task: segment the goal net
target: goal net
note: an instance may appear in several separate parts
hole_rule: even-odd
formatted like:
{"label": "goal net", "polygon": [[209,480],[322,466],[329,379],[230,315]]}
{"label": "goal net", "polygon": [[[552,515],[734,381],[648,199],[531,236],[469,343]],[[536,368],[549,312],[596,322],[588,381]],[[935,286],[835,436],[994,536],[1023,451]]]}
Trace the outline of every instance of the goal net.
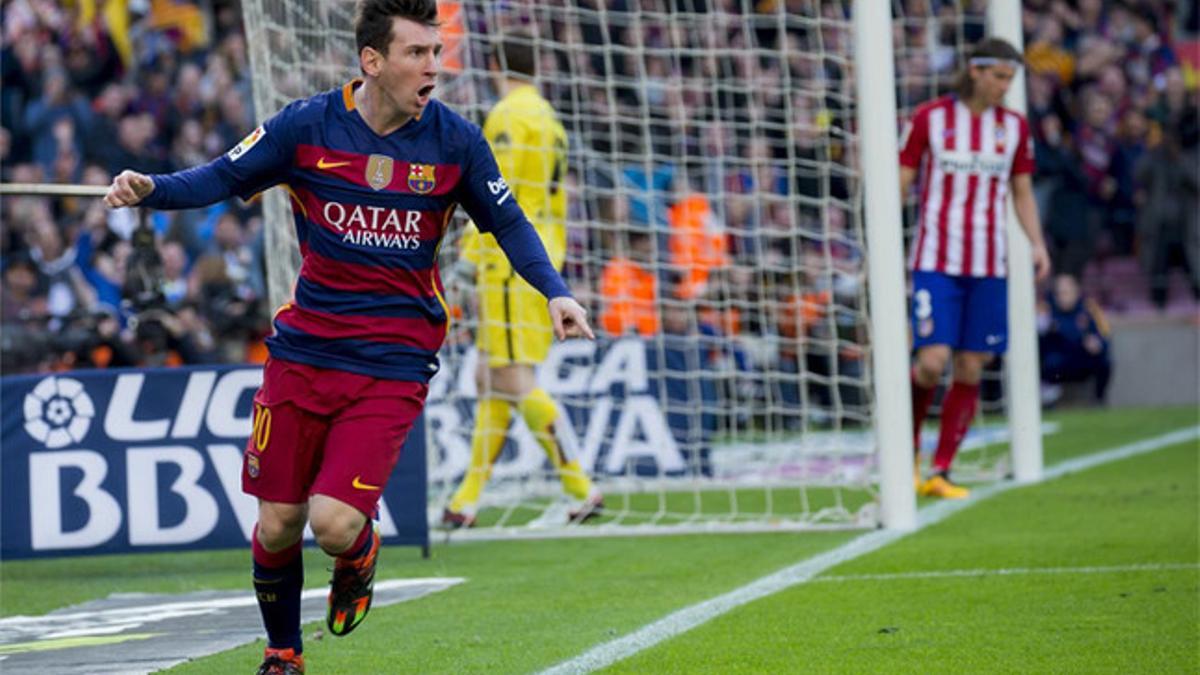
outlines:
{"label": "goal net", "polygon": [[[476,535],[873,526],[879,521],[874,410],[859,167],[863,161],[896,161],[856,156],[852,32],[847,1],[651,0],[549,3],[439,2],[445,43],[439,98],[479,124],[498,97],[486,67],[492,41],[511,32],[531,36],[537,47],[540,91],[556,109],[569,138],[564,187],[569,205],[565,278],[596,324],[599,340],[559,343],[538,370],[538,382],[559,405],[555,437],[564,454],[578,459],[606,497],[603,516],[579,528],[567,522],[571,506],[541,445],[514,410],[504,446],[480,502]],[[298,97],[339,85],[358,74],[352,27],[353,3],[343,0],[245,0],[243,5],[260,119]],[[430,518],[436,522],[470,463],[479,358],[473,339],[480,318],[471,287],[451,296],[455,316],[427,407]],[[953,3],[935,11],[915,1],[896,13],[897,89],[902,114],[947,87],[964,48],[983,23],[981,3]],[[276,247],[270,257],[273,301],[285,297],[295,275],[294,254],[282,232],[291,232],[287,201],[274,194],[266,204]],[[971,439],[961,465],[976,478],[1004,471],[998,445]],[[460,256],[461,221],[442,246],[440,266],[447,276]]]}

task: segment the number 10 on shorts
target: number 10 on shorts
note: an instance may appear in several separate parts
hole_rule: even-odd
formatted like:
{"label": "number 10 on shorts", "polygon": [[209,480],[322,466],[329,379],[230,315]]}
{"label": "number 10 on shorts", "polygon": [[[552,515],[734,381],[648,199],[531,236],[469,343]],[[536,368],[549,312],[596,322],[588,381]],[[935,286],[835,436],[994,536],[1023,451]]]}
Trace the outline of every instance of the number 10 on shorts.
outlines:
{"label": "number 10 on shorts", "polygon": [[271,429],[271,412],[269,408],[260,404],[254,403],[254,411],[252,433],[252,437],[255,449],[260,453],[264,451],[269,441]]}

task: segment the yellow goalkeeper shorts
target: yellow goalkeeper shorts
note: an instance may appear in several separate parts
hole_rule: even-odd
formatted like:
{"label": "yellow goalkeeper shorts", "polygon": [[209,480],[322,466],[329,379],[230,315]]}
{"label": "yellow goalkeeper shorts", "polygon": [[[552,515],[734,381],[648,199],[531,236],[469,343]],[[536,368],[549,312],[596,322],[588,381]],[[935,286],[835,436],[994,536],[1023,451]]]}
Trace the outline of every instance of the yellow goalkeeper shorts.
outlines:
{"label": "yellow goalkeeper shorts", "polygon": [[553,330],[545,298],[519,276],[513,274],[507,277],[484,275],[480,278],[478,286],[480,316],[476,339],[477,348],[486,354],[488,367],[499,367],[515,364],[537,365],[546,358],[553,340]]}

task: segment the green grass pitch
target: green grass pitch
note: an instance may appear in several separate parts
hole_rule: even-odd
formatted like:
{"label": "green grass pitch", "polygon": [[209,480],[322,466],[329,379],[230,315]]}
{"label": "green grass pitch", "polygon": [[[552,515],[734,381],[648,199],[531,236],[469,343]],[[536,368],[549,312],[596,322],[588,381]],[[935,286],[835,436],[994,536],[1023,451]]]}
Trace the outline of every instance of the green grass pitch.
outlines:
{"label": "green grass pitch", "polygon": [[[1190,442],[999,495],[881,549],[826,571],[813,581],[747,605],[608,668],[613,672],[679,673],[836,672],[1200,672],[1200,448]],[[520,673],[541,670],[639,628],[685,606],[713,597],[853,539],[855,531],[459,543],[435,546],[432,559],[423,561],[414,549],[384,550],[379,577],[462,576],[468,582],[417,601],[374,609],[368,621],[348,638],[307,639],[306,655],[311,673]],[[207,553],[103,557],[0,564],[0,613],[35,614],[119,591],[180,592],[205,588],[248,588],[248,551]],[[1045,441],[1047,465],[1199,423],[1196,409],[1068,412],[1051,416],[1063,428]],[[177,667],[172,673],[252,672],[261,656],[262,642]],[[310,587],[327,578],[327,561],[315,550],[305,552]]]}

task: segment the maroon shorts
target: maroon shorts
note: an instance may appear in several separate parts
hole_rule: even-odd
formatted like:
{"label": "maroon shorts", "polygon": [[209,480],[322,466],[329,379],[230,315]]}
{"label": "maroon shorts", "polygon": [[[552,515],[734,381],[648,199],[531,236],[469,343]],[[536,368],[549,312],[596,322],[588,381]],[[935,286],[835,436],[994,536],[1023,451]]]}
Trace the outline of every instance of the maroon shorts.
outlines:
{"label": "maroon shorts", "polygon": [[298,504],[307,502],[311,494],[322,494],[352,505],[368,517],[372,516],[411,427],[423,408],[428,389],[425,383],[373,378],[340,370],[320,368],[272,358],[264,366],[263,384],[254,397],[253,429],[245,451],[242,477],[243,491],[266,501]]}

